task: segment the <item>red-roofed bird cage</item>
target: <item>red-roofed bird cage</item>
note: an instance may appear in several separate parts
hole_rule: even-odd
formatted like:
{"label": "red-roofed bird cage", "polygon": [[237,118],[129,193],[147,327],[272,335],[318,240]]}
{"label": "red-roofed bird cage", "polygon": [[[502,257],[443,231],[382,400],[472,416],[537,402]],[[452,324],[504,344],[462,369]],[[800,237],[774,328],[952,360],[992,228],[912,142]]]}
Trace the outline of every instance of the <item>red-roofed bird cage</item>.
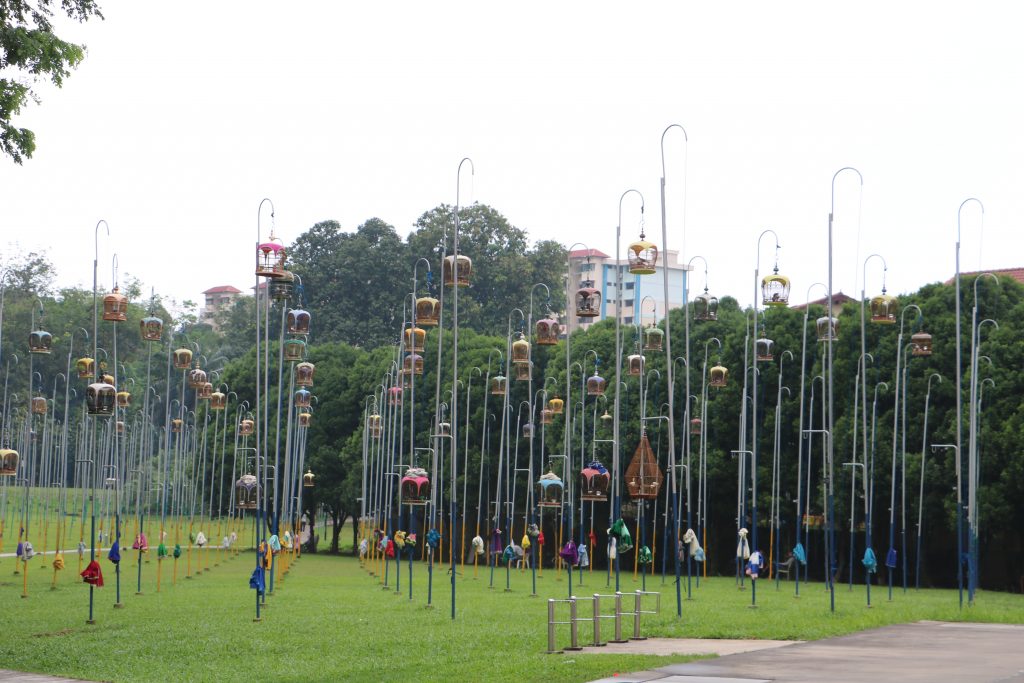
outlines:
{"label": "red-roofed bird cage", "polygon": [[274,278],[283,277],[285,272],[286,251],[280,240],[271,234],[269,241],[259,244],[256,253],[256,264],[255,275],[263,277]]}
{"label": "red-roofed bird cage", "polygon": [[239,435],[244,436],[250,436],[254,434],[255,426],[255,422],[251,419],[247,418],[240,421],[239,426]]}
{"label": "red-roofed bird cage", "polygon": [[400,406],[402,402],[403,390],[401,386],[393,386],[388,389],[389,406]]}
{"label": "red-roofed bird cage", "polygon": [[315,370],[315,364],[308,362],[300,362],[295,367],[295,382],[297,386],[304,387],[313,387]]}
{"label": "red-roofed bird cage", "polygon": [[173,366],[178,370],[186,370],[191,368],[193,354],[191,350],[187,348],[180,348],[173,351],[172,356]]}
{"label": "red-roofed bird cage", "polygon": [[593,461],[583,468],[580,474],[581,500],[589,502],[603,502],[607,500],[610,484],[610,475],[606,468],[598,461]]}
{"label": "red-roofed bird cage", "polygon": [[419,327],[404,329],[404,339],[407,352],[420,353],[424,352],[425,338],[426,334],[425,330]]}
{"label": "red-roofed bird cage", "polygon": [[94,376],[95,370],[95,362],[93,358],[88,357],[84,357],[77,360],[75,365],[78,378],[81,379],[90,379]]}
{"label": "red-roofed bird cage", "polygon": [[838,339],[839,329],[839,324],[838,319],[834,317],[822,316],[817,319],[815,324],[818,342],[828,342]]}
{"label": "red-roofed bird cage", "polygon": [[127,320],[128,302],[128,298],[119,293],[118,287],[115,286],[112,292],[103,298],[102,318],[104,321],[119,322],[123,322]]}
{"label": "red-roofed bird cage", "polygon": [[460,253],[457,257],[453,255],[445,257],[442,266],[442,280],[445,286],[452,286],[456,284],[460,287],[464,287],[469,286],[472,274],[472,262],[470,258]]}
{"label": "red-roofed bird cage", "polygon": [[158,317],[151,315],[143,318],[140,322],[140,336],[143,341],[152,342],[158,342],[162,340],[163,321]]}
{"label": "red-roofed bird cage", "polygon": [[562,478],[550,471],[548,473],[541,475],[536,485],[537,493],[537,506],[544,508],[560,508],[562,504],[562,500],[564,489]]}
{"label": "red-roofed bird cage", "polygon": [[708,290],[705,288],[704,292],[695,297],[693,303],[694,319],[700,321],[716,321],[719,302],[717,297],[712,296],[708,294]]}
{"label": "red-roofed bird cage", "polygon": [[426,327],[438,325],[440,317],[441,309],[439,300],[430,296],[426,296],[417,298],[415,308],[416,324]]}
{"label": "red-roofed bird cage", "polygon": [[728,370],[725,366],[717,365],[711,368],[709,372],[709,386],[719,388],[727,386],[728,382]]}
{"label": "red-roofed bird cage", "polygon": [[761,283],[762,297],[762,301],[765,306],[771,306],[782,307],[788,305],[790,290],[790,281],[788,277],[778,274],[777,266],[774,273],[763,277]]}
{"label": "red-roofed bird cage", "polygon": [[19,456],[18,452],[12,449],[0,449],[0,476],[7,477],[16,476],[19,460]]}
{"label": "red-roofed bird cage", "polygon": [[308,335],[310,331],[310,327],[311,317],[309,312],[303,309],[290,309],[286,316],[286,328],[288,333],[294,335]]}
{"label": "red-roofed bird cage", "polygon": [[625,478],[628,494],[632,499],[652,500],[657,498],[664,476],[659,467],[645,431],[643,431],[639,443],[631,461],[625,472]]}
{"label": "red-roofed bird cage", "polygon": [[257,478],[251,474],[243,474],[237,481],[235,486],[236,490],[236,508],[242,510],[256,510],[258,506],[259,492],[259,486]]}
{"label": "red-roofed bird cage", "polygon": [[930,356],[932,353],[932,334],[921,331],[912,335],[911,339],[913,356]]}
{"label": "red-roofed bird cage", "polygon": [[870,302],[871,318],[871,322],[886,324],[895,324],[898,311],[898,301],[896,297],[887,294],[883,286],[882,294],[872,298]]}
{"label": "red-roofed bird cage", "polygon": [[641,232],[639,240],[630,244],[627,249],[628,265],[628,270],[630,274],[639,275],[644,275],[655,274],[658,257],[658,247],[654,244],[646,240],[643,232]]}
{"label": "red-roofed bird cage", "polygon": [[601,311],[602,296],[599,290],[594,287],[594,280],[584,280],[575,295],[576,307],[576,315],[580,318],[594,318],[599,316]]}
{"label": "red-roofed bird cage", "polygon": [[416,467],[410,467],[402,478],[400,484],[402,500],[403,504],[411,506],[424,506],[428,504],[430,497],[430,482],[426,470]]}
{"label": "red-roofed bird cage", "polygon": [[560,325],[557,319],[549,312],[548,316],[537,321],[535,326],[536,338],[536,342],[538,346],[549,346],[556,345],[558,341],[560,332]]}

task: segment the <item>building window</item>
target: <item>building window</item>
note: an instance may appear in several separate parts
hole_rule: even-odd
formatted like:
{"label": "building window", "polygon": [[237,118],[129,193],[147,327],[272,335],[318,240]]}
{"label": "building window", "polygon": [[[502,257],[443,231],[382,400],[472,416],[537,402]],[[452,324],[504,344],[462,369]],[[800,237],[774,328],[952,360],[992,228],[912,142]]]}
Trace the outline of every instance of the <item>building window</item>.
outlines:
{"label": "building window", "polygon": [[635,284],[636,283],[632,281],[625,283],[625,289],[629,290],[634,289]]}
{"label": "building window", "polygon": [[623,318],[623,323],[626,324],[631,324],[633,320],[632,316],[627,316]]}

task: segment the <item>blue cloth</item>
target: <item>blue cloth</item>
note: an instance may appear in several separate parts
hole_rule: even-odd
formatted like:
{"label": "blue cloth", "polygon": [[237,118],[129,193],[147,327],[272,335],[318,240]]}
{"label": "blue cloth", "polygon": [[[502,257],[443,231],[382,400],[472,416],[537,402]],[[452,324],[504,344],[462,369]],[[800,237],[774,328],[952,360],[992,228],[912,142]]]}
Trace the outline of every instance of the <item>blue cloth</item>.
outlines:
{"label": "blue cloth", "polygon": [[427,541],[428,545],[432,548],[437,548],[440,541],[441,537],[440,533],[435,529],[431,529],[427,535]]}
{"label": "blue cloth", "polygon": [[891,569],[896,568],[897,564],[897,552],[895,548],[890,548],[887,554],[886,561],[886,566]]}
{"label": "blue cloth", "polygon": [[601,474],[605,474],[609,471],[605,467],[601,462],[595,460],[588,463],[587,468],[593,469],[597,471]]}
{"label": "blue cloth", "polygon": [[256,568],[253,572],[250,578],[249,583],[250,588],[256,589],[259,595],[263,595],[265,586],[263,572],[262,568]]}
{"label": "blue cloth", "polygon": [[862,562],[868,573],[875,573],[877,570],[877,561],[874,553],[871,548],[866,548]]}
{"label": "blue cloth", "polygon": [[806,552],[802,544],[798,542],[792,551],[794,556],[802,565],[806,565],[807,561]]}
{"label": "blue cloth", "polygon": [[108,559],[115,565],[119,563],[121,559],[119,546],[119,542],[115,541],[111,547],[108,553]]}

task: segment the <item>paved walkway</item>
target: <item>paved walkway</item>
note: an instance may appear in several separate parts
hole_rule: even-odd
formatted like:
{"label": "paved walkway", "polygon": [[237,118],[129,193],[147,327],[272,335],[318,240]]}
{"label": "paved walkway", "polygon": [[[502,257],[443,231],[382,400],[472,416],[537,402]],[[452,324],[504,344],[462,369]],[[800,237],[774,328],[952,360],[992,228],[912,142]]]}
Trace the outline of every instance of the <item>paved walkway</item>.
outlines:
{"label": "paved walkway", "polygon": [[70,679],[51,676],[43,674],[27,673],[4,669],[0,669],[0,681],[19,683],[48,683],[71,682],[77,681],[80,679]]}
{"label": "paved walkway", "polygon": [[[906,683],[945,681],[951,683],[1024,683],[1024,626],[1017,625],[933,622],[918,622],[880,628],[840,637],[725,655],[715,659],[663,667],[650,671],[618,675],[594,683],[626,683],[650,681],[661,683],[796,683],[811,682],[846,683],[881,683],[891,681]],[[636,641],[635,648],[622,651],[642,653],[645,641]]]}

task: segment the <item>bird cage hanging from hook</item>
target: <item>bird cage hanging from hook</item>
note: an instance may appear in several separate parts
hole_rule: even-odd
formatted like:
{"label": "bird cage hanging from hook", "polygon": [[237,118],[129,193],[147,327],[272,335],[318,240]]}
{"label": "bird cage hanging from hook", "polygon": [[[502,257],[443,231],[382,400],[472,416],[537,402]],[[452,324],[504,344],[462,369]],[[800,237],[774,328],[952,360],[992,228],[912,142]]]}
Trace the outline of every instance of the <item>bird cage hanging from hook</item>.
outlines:
{"label": "bird cage hanging from hook", "polygon": [[887,294],[885,288],[883,287],[882,293],[872,298],[870,302],[871,322],[886,324],[895,324],[898,312],[898,301],[896,297]]}
{"label": "bird cage hanging from hook", "polygon": [[96,382],[88,386],[86,390],[86,402],[88,414],[95,417],[108,417],[113,415],[116,402],[116,389],[111,384],[103,382]]}
{"label": "bird cage hanging from hook", "polygon": [[425,338],[426,334],[425,330],[419,327],[404,329],[404,339],[407,352],[420,353],[424,352]]}
{"label": "bird cage hanging from hook", "polygon": [[702,431],[702,420],[699,418],[694,418],[690,420],[690,434],[695,436],[699,436]]}
{"label": "bird cage hanging from hook", "polygon": [[269,281],[269,296],[276,301],[283,301],[288,299],[292,294],[294,287],[294,275],[291,271],[285,270],[277,277],[275,277]]}
{"label": "bird cage hanging from hook", "polygon": [[171,433],[181,433],[183,425],[183,420],[179,418],[175,418],[171,420]]}
{"label": "bird cage hanging from hook", "polygon": [[930,356],[932,353],[932,335],[924,331],[920,331],[912,335],[911,339],[913,356]]}
{"label": "bird cage hanging from hook", "polygon": [[716,321],[719,302],[718,298],[708,294],[708,290],[706,288],[703,293],[696,296],[693,302],[694,319],[700,321]]}
{"label": "bird cage hanging from hook", "polygon": [[664,476],[659,467],[645,431],[642,431],[639,443],[631,461],[625,472],[625,479],[628,493],[631,498],[643,500],[652,500],[657,498]]}
{"label": "bird cage hanging from hook", "polygon": [[41,415],[45,415],[47,412],[47,401],[45,397],[39,396],[31,398],[31,410],[32,414]]}
{"label": "bird cage hanging from hook", "polygon": [[549,313],[547,317],[538,320],[535,326],[536,338],[537,345],[542,346],[549,346],[556,345],[558,341],[560,332],[560,325],[557,319]]}
{"label": "bird cage hanging from hook", "polygon": [[765,306],[773,306],[782,307],[788,305],[791,284],[789,278],[783,275],[778,275],[777,266],[772,274],[764,276],[761,281],[762,301]]}
{"label": "bird cage hanging from hook", "polygon": [[504,376],[499,374],[490,379],[490,395],[504,395],[507,390],[507,378]]}
{"label": "bird cage hanging from hook", "polygon": [[388,389],[389,406],[400,406],[402,402],[403,390],[401,386],[393,386]]}
{"label": "bird cage hanging from hook", "polygon": [[239,435],[244,436],[250,436],[254,434],[255,428],[255,422],[251,419],[247,418],[240,421],[239,426]]}
{"label": "bird cage hanging from hook", "polygon": [[608,471],[600,462],[595,460],[587,464],[580,473],[581,500],[591,502],[603,502],[607,500],[610,484],[610,475]]}
{"label": "bird cage hanging from hook", "polygon": [[644,328],[643,335],[643,351],[662,351],[665,334],[663,330],[653,325]]}
{"label": "bird cage hanging from hook", "polygon": [[210,394],[210,409],[216,411],[222,411],[226,409],[227,395],[219,391],[217,391]]}
{"label": "bird cage hanging from hook", "polygon": [[126,426],[124,422],[119,419],[116,423],[116,430],[118,434],[125,434]]}
{"label": "bird cage hanging from hook", "polygon": [[151,315],[143,318],[140,322],[140,336],[143,341],[152,342],[158,342],[162,340],[163,320],[157,317]]}
{"label": "bird cage hanging from hook", "polygon": [[29,339],[29,349],[32,354],[50,354],[52,350],[52,336],[49,332],[42,330],[35,330],[30,332]]}
{"label": "bird cage hanging from hook", "polygon": [[315,476],[312,472],[311,469],[307,469],[307,472],[303,476],[303,488],[312,488],[315,486],[314,482]]}
{"label": "bird cage hanging from hook", "polygon": [[5,477],[9,477],[16,476],[19,462],[19,455],[17,451],[12,449],[4,448],[0,450],[0,476]]}
{"label": "bird cage hanging from hook", "polygon": [[84,357],[77,360],[75,365],[78,378],[81,379],[89,379],[93,377],[95,372],[95,362],[93,358],[88,357]]}
{"label": "bird cage hanging from hook", "polygon": [[582,285],[576,292],[575,298],[576,304],[576,315],[580,318],[594,318],[600,316],[602,297],[601,292],[593,286],[595,283],[591,280],[584,280]]}
{"label": "bird cage hanging from hook", "polygon": [[543,425],[548,425],[552,424],[554,412],[548,408],[543,408],[540,412],[540,423]]}
{"label": "bird cage hanging from hook", "polygon": [[102,373],[100,379],[100,381],[107,384],[114,385],[115,383],[114,378],[111,374]]}
{"label": "bird cage hanging from hook", "polygon": [[126,409],[130,407],[131,403],[131,393],[125,390],[117,391],[116,398],[116,403],[118,408]]}
{"label": "bird cage hanging from hook", "polygon": [[207,381],[198,386],[196,390],[197,394],[197,398],[201,400],[209,400],[213,393],[213,387],[212,383]]}
{"label": "bird cage hanging from hook", "polygon": [[426,327],[431,326],[437,326],[440,320],[441,306],[439,300],[430,296],[416,298],[415,310],[416,324]]}
{"label": "bird cage hanging from hook", "polygon": [[289,309],[286,318],[286,328],[288,333],[294,335],[308,335],[310,331],[310,327],[311,317],[309,312],[303,309]]}
{"label": "bird cage hanging from hook", "polygon": [[191,368],[193,354],[191,350],[187,348],[178,348],[172,352],[172,358],[175,369],[182,370],[186,370]]}
{"label": "bird cage hanging from hook", "polygon": [[710,386],[718,388],[725,387],[728,383],[728,370],[725,366],[717,365],[711,368],[709,372],[709,382]]}
{"label": "bird cage hanging from hook", "polygon": [[430,493],[430,482],[426,470],[418,467],[409,467],[400,482],[401,495],[403,504],[411,506],[424,506],[429,503]]}
{"label": "bird cage hanging from hook", "polygon": [[207,382],[207,373],[200,368],[194,368],[189,372],[188,379],[189,387],[193,389],[199,389],[203,384]]}
{"label": "bird cage hanging from hook", "polygon": [[528,381],[531,379],[533,364],[530,360],[526,362],[518,362],[513,365],[515,372],[515,379],[518,381]]}
{"label": "bird cage hanging from hook", "polygon": [[513,364],[526,364],[530,363],[531,355],[531,345],[520,333],[519,337],[511,344],[511,360]]}
{"label": "bird cage hanging from hook", "polygon": [[382,419],[380,415],[375,413],[368,416],[368,425],[371,437],[380,437],[382,433]]}
{"label": "bird cage hanging from hook", "polygon": [[301,428],[308,428],[311,423],[311,413],[307,412],[300,412],[298,415],[298,426]]}
{"label": "bird cage hanging from hook", "polygon": [[310,387],[314,385],[315,364],[303,361],[295,366],[295,382],[297,386],[304,387]]}
{"label": "bird cage hanging from hook", "polygon": [[530,421],[522,425],[522,437],[529,439],[533,438],[534,434],[534,426]]}
{"label": "bird cage hanging from hook", "polygon": [[123,322],[127,320],[128,302],[128,298],[119,293],[119,289],[116,285],[112,292],[103,298],[102,311],[102,318],[104,321],[117,322]]}
{"label": "bird cage hanging from hook", "polygon": [[453,286],[456,282],[459,287],[464,287],[469,286],[472,274],[472,262],[470,258],[460,253],[457,257],[453,255],[445,258],[442,264],[442,279],[445,286]]}
{"label": "bird cage hanging from hook", "polygon": [[557,396],[552,397],[554,398],[549,399],[548,406],[551,411],[553,415],[559,415],[563,414],[564,410],[564,400]]}
{"label": "bird cage hanging from hook", "polygon": [[305,389],[299,389],[294,394],[294,406],[298,408],[308,408],[311,403],[312,393]]}
{"label": "bird cage hanging from hook", "polygon": [[243,474],[237,481],[235,485],[236,491],[236,508],[242,510],[256,510],[258,506],[259,492],[259,486],[257,478],[251,474]]}
{"label": "bird cage hanging from hook", "polygon": [[769,362],[774,359],[774,354],[773,350],[774,346],[774,341],[765,337],[756,339],[755,344],[755,355],[757,361]]}
{"label": "bird cage hanging from hook", "polygon": [[406,376],[415,375],[419,376],[423,374],[424,366],[424,362],[423,357],[415,353],[407,354],[403,360],[402,374]]}
{"label": "bird cage hanging from hook", "polygon": [[639,354],[632,354],[627,357],[626,367],[627,375],[632,376],[642,376],[645,368],[645,359],[643,355]]}
{"label": "bird cage hanging from hook", "polygon": [[587,379],[586,386],[588,396],[601,396],[605,394],[606,386],[607,384],[605,379],[597,374],[596,368],[593,375]]}
{"label": "bird cage hanging from hook", "polygon": [[640,275],[656,274],[656,266],[658,258],[658,247],[654,244],[646,240],[643,232],[641,232],[639,240],[630,244],[627,249],[628,265],[629,274]]}
{"label": "bird cage hanging from hook", "polygon": [[544,508],[560,508],[562,504],[562,500],[564,489],[564,484],[559,476],[550,471],[540,476],[536,486],[537,494],[537,506]]}
{"label": "bird cage hanging from hook", "polygon": [[255,272],[257,276],[273,278],[282,277],[285,272],[286,251],[279,239],[271,235],[268,241],[258,245],[256,256],[256,267]]}
{"label": "bird cage hanging from hook", "polygon": [[437,428],[437,436],[446,437],[451,435],[451,424],[448,422],[439,422]]}
{"label": "bird cage hanging from hook", "polygon": [[306,342],[302,339],[291,338],[284,341],[283,354],[285,361],[293,363],[302,361],[305,357],[306,351]]}
{"label": "bird cage hanging from hook", "polygon": [[839,329],[839,323],[838,319],[834,317],[823,316],[818,318],[815,323],[818,342],[828,342],[838,339]]}

